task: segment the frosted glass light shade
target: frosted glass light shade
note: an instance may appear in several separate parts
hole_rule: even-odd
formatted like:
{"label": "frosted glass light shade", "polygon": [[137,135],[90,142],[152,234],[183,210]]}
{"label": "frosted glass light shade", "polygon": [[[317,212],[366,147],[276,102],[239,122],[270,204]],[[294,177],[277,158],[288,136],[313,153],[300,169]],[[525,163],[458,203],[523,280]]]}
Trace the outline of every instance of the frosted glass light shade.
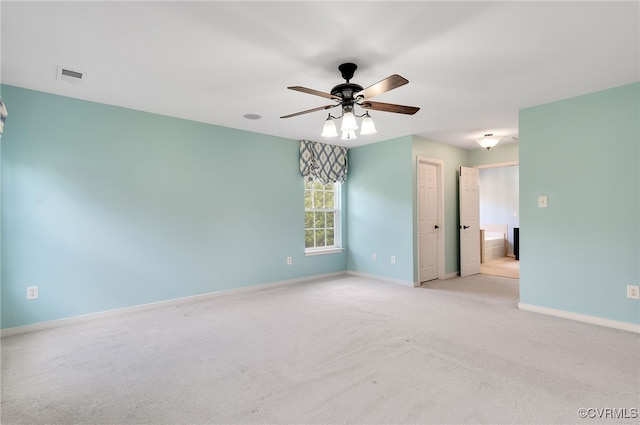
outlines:
{"label": "frosted glass light shade", "polygon": [[324,137],[337,137],[338,135],[336,128],[335,122],[330,118],[327,118],[327,119],[324,124],[323,130],[321,136]]}
{"label": "frosted glass light shade", "polygon": [[486,134],[481,138],[476,140],[477,143],[484,148],[488,150],[496,145],[500,141],[501,137],[497,136],[495,136],[492,134]]}
{"label": "frosted glass light shade", "polygon": [[375,127],[373,119],[369,116],[368,112],[367,112],[362,122],[361,131],[360,130],[360,135],[369,135],[377,133],[377,131]]}
{"label": "frosted glass light shade", "polygon": [[353,131],[357,129],[359,129],[358,128],[354,114],[351,112],[347,112],[343,114],[342,120],[341,131]]}
{"label": "frosted glass light shade", "polygon": [[348,131],[343,131],[342,134],[341,140],[350,140],[357,139],[357,137],[355,133],[355,130],[350,130]]}

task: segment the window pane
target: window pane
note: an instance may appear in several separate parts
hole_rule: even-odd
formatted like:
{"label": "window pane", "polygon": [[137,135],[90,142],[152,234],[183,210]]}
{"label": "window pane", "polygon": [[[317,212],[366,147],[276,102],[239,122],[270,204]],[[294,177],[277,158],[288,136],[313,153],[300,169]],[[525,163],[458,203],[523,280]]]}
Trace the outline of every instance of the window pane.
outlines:
{"label": "window pane", "polygon": [[334,208],[334,192],[330,191],[332,192],[326,192],[325,195],[325,202],[326,208]]}
{"label": "window pane", "polygon": [[312,229],[314,224],[314,213],[312,212],[305,212],[305,229]]}
{"label": "window pane", "polygon": [[323,230],[317,230],[315,231],[316,243],[316,247],[322,247],[326,246],[325,239],[325,231]]}
{"label": "window pane", "polygon": [[334,230],[332,229],[327,229],[326,234],[326,242],[327,246],[331,246],[335,244],[334,241]]}
{"label": "window pane", "polygon": [[325,214],[327,213],[317,212],[319,213],[315,213],[315,228],[317,229],[324,228],[325,226]]}
{"label": "window pane", "polygon": [[312,201],[312,192],[309,190],[305,190],[304,195],[304,197],[305,209],[314,207],[313,206]]}
{"label": "window pane", "polygon": [[324,192],[320,191],[316,191],[314,194],[314,208],[324,208]]}
{"label": "window pane", "polygon": [[326,218],[325,225],[327,228],[331,228],[335,227],[334,224],[334,213],[326,213]]}
{"label": "window pane", "polygon": [[314,231],[312,230],[309,230],[305,231],[305,248],[311,248],[315,246],[314,241]]}

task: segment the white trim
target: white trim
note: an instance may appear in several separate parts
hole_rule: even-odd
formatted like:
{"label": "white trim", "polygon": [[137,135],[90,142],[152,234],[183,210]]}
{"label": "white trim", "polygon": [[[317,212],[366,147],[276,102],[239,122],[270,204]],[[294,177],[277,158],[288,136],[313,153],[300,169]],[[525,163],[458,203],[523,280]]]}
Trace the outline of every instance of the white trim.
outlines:
{"label": "white trim", "polygon": [[420,285],[427,284],[429,284],[436,281],[437,280],[446,280],[459,277],[460,276],[460,272],[458,270],[457,272],[449,273],[445,275],[444,279],[439,279],[441,278],[435,279],[430,281],[420,282]]}
{"label": "white trim", "polygon": [[522,310],[553,316],[606,327],[613,328],[636,333],[640,333],[640,326],[632,323],[618,321],[587,315],[561,310],[522,303],[518,303],[518,308]]}
{"label": "white trim", "polygon": [[366,278],[374,280],[382,281],[395,284],[413,288],[421,286],[419,282],[413,282],[384,277],[365,273],[353,271],[347,271],[347,275],[349,275]]}
{"label": "white trim", "polygon": [[515,160],[517,161],[511,161],[499,163],[488,164],[480,165],[476,165],[472,167],[474,168],[480,169],[491,168],[495,168],[520,165],[519,164],[519,160]]}
{"label": "white trim", "polygon": [[248,286],[185,297],[117,309],[54,320],[37,323],[29,325],[8,328],[0,330],[0,337],[10,336],[20,334],[50,329],[72,324],[84,322],[89,320],[102,319],[117,316],[121,314],[151,310],[156,308],[180,305],[186,303],[195,302],[226,295],[247,292],[270,289],[282,286],[312,281],[335,277],[347,274],[344,272],[335,272],[316,275]]}
{"label": "white trim", "polygon": [[344,248],[334,248],[322,249],[314,248],[316,249],[311,249],[305,250],[304,255],[307,256],[311,256],[327,254],[331,254],[340,253],[346,249]]}
{"label": "white trim", "polygon": [[[445,243],[445,232],[446,232],[444,196],[445,191],[444,180],[444,166],[445,164],[443,160],[418,155],[416,158],[416,174],[415,178],[416,184],[416,199],[415,212],[417,217],[415,230],[416,234],[416,240],[420,241],[418,224],[419,222],[418,213],[419,205],[418,180],[420,163],[435,165],[437,169],[438,187],[437,199],[438,219],[440,228],[438,232],[438,279],[442,280],[447,278],[445,272],[446,256]],[[419,241],[416,245],[417,261],[417,279],[420,280],[420,260]]]}

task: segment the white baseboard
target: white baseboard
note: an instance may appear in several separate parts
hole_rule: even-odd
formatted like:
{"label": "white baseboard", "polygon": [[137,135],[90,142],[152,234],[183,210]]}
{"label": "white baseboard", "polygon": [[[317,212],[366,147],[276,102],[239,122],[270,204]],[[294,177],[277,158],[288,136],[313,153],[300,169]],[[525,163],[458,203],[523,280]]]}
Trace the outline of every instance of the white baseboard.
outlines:
{"label": "white baseboard", "polygon": [[71,324],[84,322],[92,320],[111,317],[127,313],[144,311],[162,307],[173,306],[191,302],[198,301],[225,295],[269,289],[282,286],[331,278],[338,276],[345,275],[345,272],[335,272],[292,279],[248,286],[185,297],[117,309],[54,320],[28,325],[9,328],[0,330],[0,337],[8,336],[50,329]]}
{"label": "white baseboard", "polygon": [[623,330],[636,333],[640,333],[640,326],[632,323],[618,321],[592,316],[561,310],[521,303],[518,303],[518,308],[522,310],[563,318],[601,326]]}
{"label": "white baseboard", "polygon": [[421,286],[419,282],[406,281],[380,276],[364,273],[353,271],[347,271],[348,275],[356,276],[365,278],[387,282],[404,286],[411,287],[416,287]]}

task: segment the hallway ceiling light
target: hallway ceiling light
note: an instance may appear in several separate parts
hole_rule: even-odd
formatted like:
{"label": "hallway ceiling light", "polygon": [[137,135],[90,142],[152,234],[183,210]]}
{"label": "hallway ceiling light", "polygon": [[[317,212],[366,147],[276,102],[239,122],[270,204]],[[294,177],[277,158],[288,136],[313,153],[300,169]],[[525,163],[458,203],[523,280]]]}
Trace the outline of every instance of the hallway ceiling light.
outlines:
{"label": "hallway ceiling light", "polygon": [[488,150],[497,145],[502,138],[501,136],[495,136],[491,133],[487,133],[489,134],[485,134],[482,138],[478,139],[476,139],[476,141],[479,145]]}

